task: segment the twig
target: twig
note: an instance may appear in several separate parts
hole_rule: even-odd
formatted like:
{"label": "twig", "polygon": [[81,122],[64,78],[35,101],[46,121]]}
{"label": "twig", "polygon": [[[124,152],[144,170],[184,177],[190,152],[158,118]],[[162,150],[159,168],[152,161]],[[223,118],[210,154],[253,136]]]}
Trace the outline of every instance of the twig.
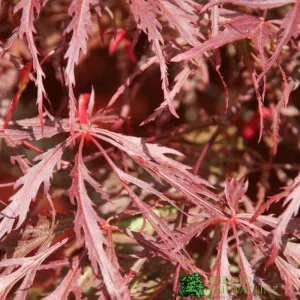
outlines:
{"label": "twig", "polygon": [[199,174],[199,171],[202,164],[209,151],[214,143],[217,137],[220,133],[222,128],[218,127],[215,132],[211,137],[204,147],[194,167],[193,172],[195,175]]}

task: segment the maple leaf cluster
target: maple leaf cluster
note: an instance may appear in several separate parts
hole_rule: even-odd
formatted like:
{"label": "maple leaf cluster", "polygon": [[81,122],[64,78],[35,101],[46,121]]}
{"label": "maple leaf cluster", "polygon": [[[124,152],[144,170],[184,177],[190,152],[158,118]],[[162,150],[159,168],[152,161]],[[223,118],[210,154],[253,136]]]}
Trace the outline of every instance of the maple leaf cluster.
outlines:
{"label": "maple leaf cluster", "polygon": [[[213,299],[272,299],[278,296],[296,300],[300,294],[300,223],[299,100],[299,62],[300,0],[213,0],[207,1],[185,0],[20,0],[16,1],[0,0],[0,160],[0,299],[144,299],[177,299],[181,276],[195,274],[198,281],[204,284],[204,296]],[[236,294],[236,285],[242,288],[243,294]]]}

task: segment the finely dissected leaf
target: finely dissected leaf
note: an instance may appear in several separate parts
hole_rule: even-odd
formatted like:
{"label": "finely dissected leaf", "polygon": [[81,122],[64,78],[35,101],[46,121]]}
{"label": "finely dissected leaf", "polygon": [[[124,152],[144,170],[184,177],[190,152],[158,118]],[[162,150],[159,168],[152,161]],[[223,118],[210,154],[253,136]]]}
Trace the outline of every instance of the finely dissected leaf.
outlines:
{"label": "finely dissected leaf", "polygon": [[121,230],[128,236],[134,239],[149,252],[154,254],[165,259],[178,263],[182,268],[188,272],[193,272],[191,273],[198,272],[203,276],[207,275],[200,269],[195,266],[190,258],[187,257],[180,252],[171,251],[169,247],[162,241],[158,243],[154,238],[143,233],[135,232],[128,229]]}
{"label": "finely dissected leaf", "polygon": [[[52,232],[50,226],[50,222],[45,218],[41,217],[35,227],[27,226],[22,234],[21,238],[22,239],[18,241],[18,245],[15,249],[12,245],[13,237],[10,239],[8,238],[5,243],[1,243],[7,247],[6,253],[6,257],[15,258],[19,258],[26,257],[29,253],[38,248],[36,254],[41,253],[48,249],[53,238]],[[33,268],[27,272],[16,294],[15,300],[25,299],[28,291],[28,287],[32,286],[37,272],[37,268]],[[11,274],[15,267],[16,266],[9,266],[2,272],[2,276]],[[11,286],[8,288],[1,295],[2,298],[5,299],[10,290]],[[18,232],[14,232],[17,236]]]}
{"label": "finely dissected leaf", "polygon": [[[9,239],[1,245],[7,247],[7,253],[9,257],[13,258],[24,257],[37,248],[44,244],[47,240],[52,235],[52,231],[50,227],[50,222],[44,217],[40,217],[38,222],[35,227],[28,225],[24,230],[16,248],[12,247],[11,242]],[[10,273],[11,268],[10,270],[5,270],[5,273]],[[10,253],[13,251],[13,254]]]}
{"label": "finely dissected leaf", "polygon": [[167,67],[163,52],[161,46],[164,42],[163,38],[161,34],[162,26],[158,21],[157,17],[160,13],[158,4],[156,0],[151,0],[147,1],[143,0],[128,0],[131,7],[131,12],[132,12],[138,27],[148,35],[148,39],[152,46],[158,60],[160,66],[162,85],[162,89],[164,93],[165,100],[172,114],[176,117],[178,117],[174,106],[174,102],[170,94],[169,87],[168,89],[169,84],[167,74]]}
{"label": "finely dissected leaf", "polygon": [[274,227],[273,233],[273,240],[271,246],[271,252],[268,259],[266,263],[266,267],[270,266],[276,259],[279,251],[282,244],[282,238],[284,234],[289,232],[293,234],[294,230],[289,228],[289,224],[293,216],[298,212],[300,205],[300,174],[295,179],[293,184],[290,188],[285,187],[285,191],[273,196],[260,207],[251,218],[251,222],[257,218],[262,221],[264,216],[258,216],[262,213],[269,207],[272,203],[277,202],[285,196],[284,206],[289,203],[287,207],[283,213],[279,217],[274,225],[272,225],[273,221],[270,217],[266,217],[265,223]]}
{"label": "finely dissected leaf", "polygon": [[165,154],[170,154],[181,155],[181,153],[175,150],[153,144],[143,143],[141,138],[126,136],[108,131],[109,130],[97,129],[96,128],[91,130],[97,133],[97,137],[110,143],[119,148],[130,156],[153,176],[158,179],[162,179],[183,193],[190,202],[200,206],[204,207],[212,214],[224,216],[221,211],[210,203],[199,196],[199,194],[218,201],[218,197],[206,188],[206,186],[212,187],[208,182],[188,172],[189,167],[182,164],[165,156]]}
{"label": "finely dissected leaf", "polygon": [[254,87],[258,103],[258,109],[260,128],[258,141],[259,143],[262,138],[263,132],[263,115],[264,117],[263,110],[263,100],[264,100],[259,91],[259,86],[258,84],[256,71],[254,69],[252,65],[250,68],[252,82],[253,82]]}
{"label": "finely dissected leaf", "polygon": [[81,258],[77,256],[77,257],[73,258],[72,261],[71,269],[69,270],[67,274],[62,281],[54,291],[46,297],[42,298],[45,300],[57,299],[66,300],[68,299],[70,293],[73,291],[74,294],[79,293],[81,296],[81,292],[78,286],[78,279],[80,275],[80,264],[82,257],[81,255]]}
{"label": "finely dissected leaf", "polygon": [[96,0],[74,0],[71,5],[69,9],[69,13],[72,19],[66,30],[67,34],[68,33],[72,32],[72,35],[67,52],[66,52],[65,56],[68,60],[65,73],[66,75],[66,82],[68,86],[74,86],[75,84],[74,67],[78,64],[80,52],[86,55],[87,49],[87,41],[89,37],[93,34],[93,26],[91,16],[90,5],[98,4]]}
{"label": "finely dissected leaf", "polygon": [[[199,185],[207,186],[212,187],[207,181],[196,176],[187,171],[192,168],[165,156],[167,154],[171,154],[181,156],[183,155],[179,151],[169,148],[161,146],[156,144],[144,143],[142,138],[135,137],[131,136],[127,136],[102,129],[95,129],[97,128],[91,130],[97,134],[98,138],[104,139],[111,143],[125,152],[145,168],[149,168],[149,171],[153,171],[150,168],[152,163],[161,163],[162,167],[164,162],[166,167],[174,168],[192,180],[192,179]],[[213,199],[217,200],[217,197],[212,193],[209,194],[207,190],[208,195],[210,195]]]}
{"label": "finely dissected leaf", "polygon": [[[69,109],[71,128],[72,133],[74,124],[75,126],[76,105],[76,101],[74,93],[73,88],[75,84],[75,79],[74,70],[79,61],[79,57],[80,53],[86,54],[87,50],[87,41],[89,37],[93,34],[93,29],[92,18],[90,10],[92,5],[100,4],[95,0],[74,0],[71,5],[69,9],[69,14],[73,17],[69,25],[66,30],[67,33],[72,32],[72,35],[67,52],[66,52],[65,56],[68,60],[65,72],[66,78],[66,83],[69,88]],[[99,16],[101,16],[101,11],[98,5],[96,10]]]}
{"label": "finely dissected leaf", "polygon": [[[283,198],[288,196],[290,191],[291,191],[294,186],[293,184],[291,187],[283,187],[284,191],[273,196],[268,199],[264,204],[259,207],[253,216],[251,220],[252,222],[266,210],[268,210],[271,205],[272,204],[277,202]],[[296,182],[296,180],[299,176],[295,179]]]}
{"label": "finely dissected leaf", "polygon": [[192,238],[196,236],[200,236],[203,230],[210,226],[219,224],[224,222],[228,219],[224,218],[210,218],[210,219],[200,222],[194,222],[191,224],[182,228],[178,228],[176,231],[177,239],[181,244],[182,242],[182,247],[189,243]]}
{"label": "finely dissected leaf", "polygon": [[[22,186],[10,199],[11,203],[6,208],[2,210],[2,215],[0,217],[2,220],[0,224],[0,238],[6,233],[10,233],[13,227],[14,221],[18,218],[16,229],[20,227],[25,220],[30,204],[35,198],[41,185],[44,184],[44,193],[47,194],[50,187],[50,179],[56,166],[60,163],[64,148],[70,141],[69,138],[66,143],[60,144],[44,153],[36,156],[35,161],[41,160],[40,162],[28,169],[26,174],[17,180],[15,184],[15,188]],[[10,218],[5,217],[5,215],[10,216]]]}
{"label": "finely dissected leaf", "polygon": [[177,205],[176,203],[154,188],[148,183],[133,176],[122,171],[122,170],[115,166],[114,169],[122,179],[133,184],[134,184],[142,189],[159,197],[159,199],[163,200],[167,202],[178,209],[180,211],[182,211]]}
{"label": "finely dissected leaf", "polygon": [[[197,269],[191,262],[191,260],[185,251],[181,253],[183,246],[172,233],[172,232],[166,225],[152,210],[149,205],[139,200],[137,196],[127,184],[126,181],[132,182],[140,186],[145,186],[147,189],[155,194],[158,194],[154,190],[149,188],[145,184],[123,172],[114,164],[97,141],[93,140],[93,141],[101,151],[111,167],[123,184],[124,187],[146,220],[148,220],[155,230],[161,240],[160,244],[154,243],[146,242],[146,246],[151,249],[154,253],[167,259],[178,263],[185,269],[199,272],[204,275],[202,271]],[[145,241],[143,238],[139,238],[134,234],[130,232],[129,236],[133,235],[136,240],[143,246],[145,246]],[[125,232],[128,234],[128,231]]]}
{"label": "finely dissected leaf", "polygon": [[103,154],[109,164],[122,183],[131,198],[137,206],[142,214],[150,223],[154,228],[161,239],[167,243],[171,249],[177,251],[182,250],[176,239],[172,236],[172,232],[168,227],[152,210],[149,205],[139,200],[137,196],[133,191],[127,184],[126,181],[133,182],[139,185],[142,183],[137,180],[132,179],[132,177],[121,171],[113,162],[107,155],[104,150],[101,146],[97,141],[93,139],[93,141],[95,144]]}
{"label": "finely dissected leaf", "polygon": [[[263,127],[263,119],[264,115],[263,113],[264,109],[263,104],[265,95],[266,85],[266,77],[264,77],[263,90],[262,94],[260,93],[258,80],[257,78],[258,76],[255,67],[251,51],[247,47],[243,53],[245,63],[248,68],[250,72],[251,78],[254,88],[256,96],[258,103],[258,111],[260,124],[260,128],[258,142],[262,139],[264,125]],[[257,28],[255,34],[251,36],[251,38],[255,45],[263,68],[264,70],[267,60],[264,49],[265,45],[270,44],[270,36],[272,36],[274,29],[272,25],[268,22],[262,22]]]}
{"label": "finely dissected leaf", "polygon": [[280,72],[282,77],[284,90],[283,92],[282,99],[285,106],[287,106],[290,94],[290,88],[288,83],[286,74],[285,73],[280,65],[278,65]]}
{"label": "finely dissected leaf", "polygon": [[254,271],[251,266],[246,257],[243,250],[240,245],[240,240],[235,226],[233,226],[233,230],[234,234],[237,244],[237,249],[239,258],[240,278],[242,285],[244,289],[245,293],[247,293],[247,299],[260,299],[259,295],[255,295],[254,277]]}
{"label": "finely dissected leaf", "polygon": [[[70,123],[68,119],[63,119],[45,120],[43,127],[44,131],[42,136],[41,131],[41,126],[38,119],[36,118],[32,118],[30,119],[25,119],[16,121],[17,124],[22,127],[22,128],[26,134],[30,136],[27,139],[31,140],[31,136],[34,135],[33,136],[35,140],[39,140],[43,138],[49,138],[57,134],[65,132],[70,132]],[[21,131],[15,130],[11,130],[6,129],[4,132],[10,133],[10,134],[14,139],[14,132],[20,133],[19,132]],[[79,126],[76,124],[73,128],[79,130]],[[28,133],[28,129],[32,129],[32,135]]]}
{"label": "finely dissected leaf", "polygon": [[[14,14],[15,14],[22,9],[22,14],[21,18],[20,25],[15,31],[15,32],[9,40],[8,43],[8,47],[18,38],[23,39],[24,35],[25,35],[32,58],[33,69],[35,70],[36,74],[37,98],[38,109],[39,113],[39,118],[42,125],[43,119],[43,98],[46,94],[43,84],[43,78],[45,75],[41,67],[38,57],[38,51],[35,44],[33,33],[37,33],[34,26],[35,14],[39,14],[41,9],[41,0],[22,0],[14,7]],[[46,1],[42,4],[45,5]]]}
{"label": "finely dissected leaf", "polygon": [[79,151],[75,159],[75,165],[73,171],[72,170],[73,183],[70,190],[70,195],[71,199],[76,198],[78,207],[76,217],[74,222],[75,226],[74,229],[79,240],[81,239],[81,231],[83,230],[85,242],[89,257],[91,261],[94,270],[97,274],[99,266],[107,291],[112,299],[129,299],[129,292],[123,279],[118,270],[119,266],[114,262],[118,261],[114,258],[111,262],[107,252],[104,248],[108,243],[99,227],[101,220],[93,209],[93,202],[89,197],[85,185],[85,180],[98,190],[96,191],[101,191],[101,187],[95,180],[91,178],[83,162],[82,153],[84,138],[82,136],[80,144]]}
{"label": "finely dissected leaf", "polygon": [[286,286],[284,290],[286,296],[293,300],[294,300],[298,299],[297,294],[295,292],[296,289],[297,293],[300,289],[300,269],[293,266],[288,263],[283,259],[279,256],[275,261],[276,265],[280,272],[280,275],[283,281],[285,282]]}
{"label": "finely dissected leaf", "polygon": [[223,4],[225,4],[230,3],[228,4],[243,5],[251,8],[262,9],[269,9],[278,7],[292,3],[294,3],[298,0],[212,0],[203,7],[203,11],[210,7],[214,5]]}
{"label": "finely dissected leaf", "polygon": [[8,275],[0,276],[0,295],[6,291],[7,294],[7,289],[11,289],[15,283],[16,283],[22,278],[30,271],[38,268],[43,261],[52,253],[68,241],[65,238],[64,240],[56,244],[42,252],[31,257],[15,258],[3,260],[0,263],[0,267],[4,267],[16,265],[20,265],[21,267],[15,271]]}
{"label": "finely dissected leaf", "polygon": [[225,188],[225,193],[227,201],[228,204],[231,210],[234,215],[237,214],[239,201],[241,201],[243,196],[244,196],[248,188],[248,181],[244,182],[242,181],[238,181],[233,178],[231,180],[227,179],[226,181]]}
{"label": "finely dissected leaf", "polygon": [[184,53],[179,54],[171,59],[171,61],[178,62],[184,60],[190,60],[195,58],[199,56],[207,51],[218,48],[230,42],[248,38],[255,38],[261,26],[264,22],[258,18],[251,16],[247,16],[245,15],[236,17],[231,21],[225,25],[225,30],[219,34],[204,42],[200,45],[193,48]]}
{"label": "finely dissected leaf", "polygon": [[[11,51],[0,55],[0,136],[6,144],[0,148],[0,201],[3,209],[0,213],[0,299],[12,298],[23,300],[40,294],[47,299],[89,298],[110,299],[150,299],[177,298],[181,274],[200,273],[206,287],[212,290],[211,299],[255,299],[260,297],[256,284],[264,289],[262,298],[273,298],[266,293],[297,300],[300,289],[300,220],[297,216],[300,206],[300,173],[292,183],[291,176],[300,165],[294,164],[299,130],[299,113],[296,102],[299,73],[298,63],[300,2],[295,0],[127,0],[128,5],[118,5],[123,1],[79,0],[26,0],[0,1],[0,40],[11,35],[6,46],[0,45],[0,50]],[[29,80],[35,80],[37,87],[38,117],[10,122],[17,103]],[[132,84],[132,91],[123,97],[122,112],[129,103],[131,115],[121,118],[102,108],[93,114],[93,107],[102,107],[119,79],[124,83],[112,96],[109,106]],[[25,114],[31,115],[31,87],[27,88],[24,100],[16,114],[23,118]],[[136,121],[149,109],[154,111],[141,125],[162,116],[160,120],[137,130]],[[44,85],[58,88],[49,94],[50,114],[43,105]],[[262,139],[264,117],[268,134],[257,148],[251,139],[257,132],[260,124],[259,140]],[[223,99],[222,83],[231,112],[224,116],[219,101]],[[161,92],[153,79],[154,64],[159,64],[161,77]],[[277,179],[284,184],[283,191],[265,200],[276,186]],[[268,206],[282,200],[282,209],[277,205],[272,216]],[[63,249],[55,240],[66,242],[65,236],[70,237],[70,242]],[[184,119],[174,121],[168,110],[176,117],[179,110]],[[252,112],[255,95],[258,102],[258,113]],[[234,275],[239,276],[238,286],[228,280]],[[65,184],[71,175],[72,183],[70,190],[66,191]],[[69,119],[59,119],[66,114],[67,100],[69,104]],[[49,275],[47,280],[40,280],[38,272]],[[108,41],[111,32],[116,32],[116,38]],[[158,103],[160,92],[164,94],[164,101]],[[55,173],[55,180],[50,190],[51,176]],[[76,65],[81,72],[75,80]],[[210,61],[217,74],[207,67]],[[149,143],[161,140],[164,146]],[[155,56],[150,54],[145,36]],[[141,294],[137,295],[133,287],[138,286]],[[278,156],[275,161],[270,157],[278,151]],[[243,178],[250,173],[250,184]],[[209,270],[213,281],[208,283]],[[48,72],[45,83],[43,70]],[[32,159],[35,152],[43,153]],[[13,181],[17,190],[11,191]],[[39,62],[39,51],[44,56]],[[115,58],[105,59],[113,53]],[[285,150],[292,154],[285,157]],[[44,187],[44,197],[40,197]]]}
{"label": "finely dissected leaf", "polygon": [[[269,232],[259,227],[254,225],[251,220],[252,214],[238,214],[237,217],[238,217],[239,225],[241,225],[241,223],[245,224],[247,227],[252,228],[252,226],[255,226],[255,230],[260,232],[263,236],[267,237],[269,233]],[[264,224],[271,226],[272,228],[276,228],[281,219],[271,216],[267,215],[262,215],[257,217],[257,221],[261,222]],[[299,232],[298,227],[299,229],[300,220],[297,219],[291,220],[287,226],[287,233],[290,234],[294,234],[295,236],[299,236]]]}
{"label": "finely dissected leaf", "polygon": [[29,140],[31,138],[31,134],[28,132],[15,129],[6,129],[1,132],[0,133],[0,138],[6,138],[11,139],[16,141],[17,140]]}
{"label": "finely dissected leaf", "polygon": [[299,19],[300,11],[300,2],[298,1],[297,1],[294,6],[292,10],[288,13],[282,21],[282,31],[279,36],[279,42],[278,42],[274,51],[271,57],[268,61],[264,68],[263,72],[259,75],[258,80],[259,82],[262,78],[267,72],[274,64],[279,56],[282,49],[290,40],[293,36],[296,39],[299,35],[300,17]]}
{"label": "finely dissected leaf", "polygon": [[293,184],[289,191],[289,192],[283,204],[284,205],[288,205],[284,212],[279,216],[280,221],[277,226],[273,232],[273,236],[272,249],[270,256],[266,264],[268,266],[273,263],[278,254],[278,252],[282,244],[281,238],[286,232],[288,224],[292,218],[294,216],[298,213],[300,206],[300,173],[295,179]]}
{"label": "finely dissected leaf", "polygon": [[205,39],[198,29],[196,25],[199,17],[197,15],[193,10],[189,9],[189,11],[183,10],[182,7],[177,7],[179,6],[173,4],[169,1],[161,1],[159,6],[163,17],[167,19],[170,27],[177,29],[183,39],[191,45],[195,46],[200,44],[198,38]]}
{"label": "finely dissected leaf", "polygon": [[218,247],[218,253],[215,262],[211,271],[211,275],[213,279],[213,281],[211,284],[213,290],[211,295],[212,299],[220,299],[224,296],[222,291],[227,294],[226,279],[230,279],[231,275],[229,269],[229,264],[227,250],[228,252],[228,233],[230,229],[230,223],[226,222],[223,229],[222,233],[222,237]]}
{"label": "finely dissected leaf", "polygon": [[[262,228],[251,223],[247,220],[251,218],[251,215],[239,214],[238,213],[236,220],[239,227],[241,227],[246,234],[254,241],[260,240],[261,241],[265,241],[265,238],[268,236],[269,232],[263,229]],[[268,224],[268,222],[264,220],[265,221],[261,221],[265,224]]]}
{"label": "finely dissected leaf", "polygon": [[300,244],[295,243],[291,242],[287,242],[286,246],[283,253],[285,257],[286,257],[288,262],[292,265],[296,262],[298,265],[300,262]]}
{"label": "finely dissected leaf", "polygon": [[[171,92],[171,96],[173,99],[180,90],[183,84],[185,83],[189,76],[193,71],[187,66],[185,66],[182,70],[176,77],[174,81],[175,81],[175,84]],[[157,109],[140,124],[141,126],[147,123],[156,119],[156,117],[160,115],[163,110],[167,107],[167,103],[165,102],[163,102]]]}
{"label": "finely dissected leaf", "polygon": [[[37,269],[39,268],[31,268],[26,274],[26,275],[23,280],[22,283],[19,288],[18,292],[16,294],[15,300],[21,300],[26,299],[26,298],[28,291],[28,287],[32,286],[35,278],[36,277]],[[41,253],[43,253],[48,250],[53,240],[54,236],[50,234],[49,233],[45,241],[39,248],[36,254],[37,255]]]}
{"label": "finely dissected leaf", "polygon": [[[239,40],[251,38],[256,45],[264,70],[265,68],[266,59],[264,51],[264,45],[269,42],[272,31],[272,26],[268,23],[256,17],[244,15],[238,15],[225,24],[225,30],[216,35],[212,36],[212,38],[184,53],[179,54],[171,59],[176,62],[178,61],[195,59],[207,51],[216,49],[230,42],[233,42]],[[258,102],[258,106],[260,118],[260,128],[259,141],[261,141],[263,129],[263,115],[262,111],[263,107],[262,103],[264,99],[260,94],[256,72],[249,57],[246,60],[251,73],[251,78],[253,82]],[[225,90],[227,93],[227,87],[217,67],[217,72],[223,84]],[[250,56],[247,52],[246,57]]]}

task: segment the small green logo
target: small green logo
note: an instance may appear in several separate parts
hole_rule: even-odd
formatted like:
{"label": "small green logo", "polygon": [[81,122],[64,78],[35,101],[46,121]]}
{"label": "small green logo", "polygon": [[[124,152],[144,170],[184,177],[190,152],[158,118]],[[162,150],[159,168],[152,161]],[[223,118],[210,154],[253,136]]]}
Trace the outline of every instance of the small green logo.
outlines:
{"label": "small green logo", "polygon": [[187,297],[188,296],[194,296],[199,297],[203,295],[203,291],[204,287],[203,282],[200,278],[200,275],[197,273],[195,273],[189,276],[185,276],[180,278],[180,285],[181,283],[180,289],[178,293],[181,296]]}

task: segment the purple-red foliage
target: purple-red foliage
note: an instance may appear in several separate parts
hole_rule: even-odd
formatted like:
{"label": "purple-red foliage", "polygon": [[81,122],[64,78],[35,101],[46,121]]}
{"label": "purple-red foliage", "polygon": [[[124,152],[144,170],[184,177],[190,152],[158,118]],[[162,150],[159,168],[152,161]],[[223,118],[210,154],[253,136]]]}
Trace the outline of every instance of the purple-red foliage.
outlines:
{"label": "purple-red foliage", "polygon": [[[211,299],[274,299],[277,295],[296,300],[300,294],[300,250],[299,246],[300,168],[299,163],[275,161],[277,155],[289,156],[289,151],[299,153],[299,105],[290,101],[299,84],[299,60],[300,0],[220,0],[216,1],[172,0],[129,0],[125,1],[87,0],[0,0],[0,24],[7,24],[0,33],[0,104],[11,101],[0,121],[1,154],[0,213],[0,299],[68,299],[72,294],[78,299],[177,299],[179,275],[199,272]],[[25,107],[17,109],[30,96],[28,90],[34,90],[37,109],[35,118]],[[98,70],[108,76],[113,73],[111,90],[96,79]],[[8,89],[5,76],[17,68],[20,75],[14,86]],[[160,90],[152,84],[160,72]],[[143,120],[137,119],[143,109],[149,116]],[[279,151],[281,141],[288,149],[285,154]],[[97,52],[98,58],[88,64],[88,58]],[[149,87],[150,93],[142,96],[142,89]],[[55,97],[48,85],[53,82]],[[266,291],[263,295],[257,292],[258,287]],[[135,126],[136,118],[143,127]],[[254,144],[258,140],[264,149]]]}

